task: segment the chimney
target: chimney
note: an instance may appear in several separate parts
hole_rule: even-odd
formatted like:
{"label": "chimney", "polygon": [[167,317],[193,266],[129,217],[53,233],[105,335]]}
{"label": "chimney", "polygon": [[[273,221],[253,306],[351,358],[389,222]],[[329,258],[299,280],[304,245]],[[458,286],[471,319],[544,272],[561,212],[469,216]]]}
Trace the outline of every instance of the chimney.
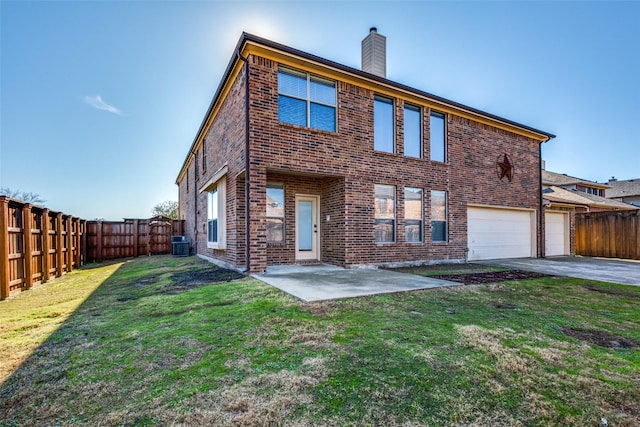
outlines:
{"label": "chimney", "polygon": [[378,33],[376,27],[371,27],[370,32],[362,41],[362,70],[380,77],[386,78],[386,37]]}

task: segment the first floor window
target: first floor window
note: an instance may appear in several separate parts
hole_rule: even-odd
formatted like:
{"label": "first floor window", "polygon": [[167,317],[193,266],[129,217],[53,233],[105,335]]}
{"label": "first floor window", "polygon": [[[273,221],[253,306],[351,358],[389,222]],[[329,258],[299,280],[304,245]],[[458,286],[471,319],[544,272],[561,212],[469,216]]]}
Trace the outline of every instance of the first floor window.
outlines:
{"label": "first floor window", "polygon": [[225,186],[226,182],[223,176],[207,194],[207,239],[208,247],[216,249],[223,249],[225,246],[225,210],[226,206],[225,199]]}
{"label": "first floor window", "polygon": [[423,219],[422,190],[423,189],[406,187],[404,190],[405,216],[405,240],[408,242],[422,242]]}
{"label": "first floor window", "polygon": [[448,215],[447,208],[447,192],[443,191],[431,190],[431,217],[432,239],[433,242],[446,242],[448,233],[447,230],[447,219]]}
{"label": "first floor window", "polygon": [[275,184],[267,183],[267,195],[266,199],[267,207],[266,211],[267,223],[267,242],[284,242],[284,225],[285,221],[284,210],[284,189],[282,184]]}
{"label": "first floor window", "polygon": [[395,215],[395,186],[385,185],[375,185],[375,195],[374,199],[375,207],[375,239],[376,243],[391,243],[395,242],[395,226],[396,222]]}

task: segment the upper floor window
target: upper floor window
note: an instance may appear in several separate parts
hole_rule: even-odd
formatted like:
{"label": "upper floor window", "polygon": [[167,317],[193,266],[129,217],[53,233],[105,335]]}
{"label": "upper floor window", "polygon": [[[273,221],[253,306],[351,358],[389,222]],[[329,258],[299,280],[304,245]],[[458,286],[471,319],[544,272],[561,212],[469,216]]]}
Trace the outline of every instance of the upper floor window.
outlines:
{"label": "upper floor window", "polygon": [[375,96],[374,101],[374,149],[377,151],[381,151],[391,153],[395,153],[394,124],[394,105],[393,100],[383,97]]}
{"label": "upper floor window", "polygon": [[206,171],[207,166],[206,162],[207,160],[206,153],[206,139],[203,139],[202,142],[202,169],[203,175]]}
{"label": "upper floor window", "polygon": [[422,148],[421,139],[421,112],[420,107],[407,104],[405,104],[404,109],[404,155],[412,157],[421,158]]}
{"label": "upper floor window", "polygon": [[278,74],[278,91],[279,95],[278,116],[280,122],[298,125],[326,131],[336,132],[336,87],[335,82],[293,70],[280,68]]}
{"label": "upper floor window", "polygon": [[430,160],[441,162],[446,162],[446,141],[445,134],[446,130],[445,121],[445,114],[433,111],[430,113]]}

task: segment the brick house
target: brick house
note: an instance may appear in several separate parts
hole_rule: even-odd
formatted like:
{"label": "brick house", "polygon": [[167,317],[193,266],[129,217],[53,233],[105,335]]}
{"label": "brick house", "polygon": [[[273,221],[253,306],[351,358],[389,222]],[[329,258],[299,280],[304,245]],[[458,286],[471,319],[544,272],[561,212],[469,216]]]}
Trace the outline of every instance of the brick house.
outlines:
{"label": "brick house", "polygon": [[320,262],[347,267],[396,263],[444,262],[505,257],[534,257],[543,256],[540,145],[555,136],[550,134],[386,79],[385,38],[373,28],[363,42],[362,71],[249,34],[243,33],[178,175],[180,216],[186,221],[187,238],[195,254],[220,264],[253,272],[264,272],[269,265]]}

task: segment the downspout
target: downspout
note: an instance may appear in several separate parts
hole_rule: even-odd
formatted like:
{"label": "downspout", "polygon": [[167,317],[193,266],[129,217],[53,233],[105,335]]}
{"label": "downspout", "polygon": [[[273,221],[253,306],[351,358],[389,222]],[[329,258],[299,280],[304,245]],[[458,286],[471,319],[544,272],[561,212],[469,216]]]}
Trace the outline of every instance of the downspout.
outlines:
{"label": "downspout", "polygon": [[237,57],[244,62],[245,66],[245,262],[246,266],[245,270],[246,274],[250,272],[250,175],[249,171],[250,167],[249,152],[250,133],[249,130],[249,64],[248,59],[242,56],[239,49],[237,52]]}

